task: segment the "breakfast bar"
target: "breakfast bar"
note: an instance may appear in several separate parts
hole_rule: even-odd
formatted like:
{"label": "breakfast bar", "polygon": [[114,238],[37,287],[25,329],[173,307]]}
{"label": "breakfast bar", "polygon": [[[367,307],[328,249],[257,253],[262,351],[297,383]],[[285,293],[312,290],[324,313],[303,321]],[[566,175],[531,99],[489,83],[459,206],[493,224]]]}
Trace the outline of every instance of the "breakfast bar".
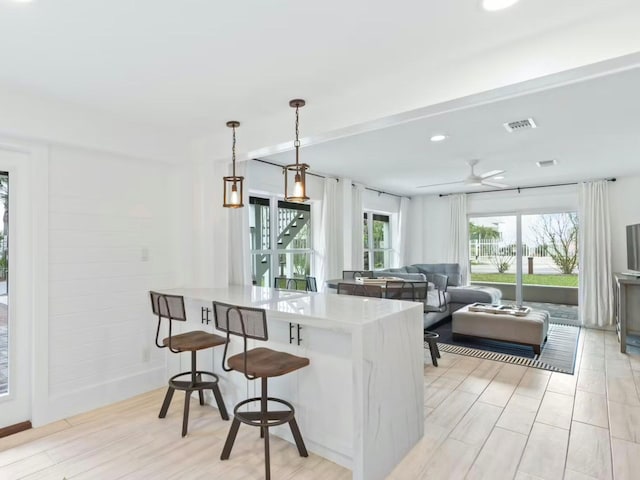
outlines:
{"label": "breakfast bar", "polygon": [[[163,293],[184,296],[189,320],[184,328],[191,329],[214,328],[210,302],[216,301],[247,307],[261,308],[266,310],[269,340],[265,343],[270,348],[309,358],[310,366],[296,373],[274,378],[269,392],[288,400],[294,405],[300,429],[309,450],[352,470],[354,480],[384,479],[422,437],[424,424],[423,373],[422,304],[411,302],[245,286],[231,286],[224,288],[184,288],[159,290]],[[260,382],[249,382],[240,375],[230,375],[222,370],[222,353],[209,350],[203,358],[220,377],[220,388],[228,409],[251,393],[259,393]],[[293,439],[286,425],[272,429],[274,434],[293,443]],[[242,341],[231,339],[230,354],[242,352]],[[249,347],[264,346],[265,342],[256,342]]]}

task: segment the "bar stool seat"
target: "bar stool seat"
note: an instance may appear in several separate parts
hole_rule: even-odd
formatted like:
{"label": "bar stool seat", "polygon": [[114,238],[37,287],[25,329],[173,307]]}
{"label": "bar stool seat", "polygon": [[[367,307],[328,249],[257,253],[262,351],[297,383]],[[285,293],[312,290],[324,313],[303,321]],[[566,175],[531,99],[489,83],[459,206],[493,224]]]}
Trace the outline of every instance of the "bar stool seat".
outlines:
{"label": "bar stool seat", "polygon": [[228,366],[234,370],[255,377],[277,377],[294,371],[309,365],[309,358],[300,357],[284,352],[276,351],[266,348],[256,348],[246,352],[246,371],[245,368],[245,354],[241,353],[228,358]]}
{"label": "bar stool seat", "polygon": [[224,337],[214,334],[202,331],[193,331],[185,333],[164,338],[162,343],[167,348],[171,342],[172,348],[181,352],[190,351],[195,351],[222,345],[226,344],[226,340]]}
{"label": "bar stool seat", "polygon": [[[150,292],[153,313],[158,316],[158,324],[156,332],[156,347],[161,348],[167,348],[173,353],[189,352],[191,357],[191,369],[172,376],[168,381],[168,388],[158,418],[166,418],[175,390],[184,391],[185,395],[183,415],[182,436],[187,436],[189,412],[191,394],[197,390],[200,405],[204,405],[204,390],[211,390],[215,398],[222,420],[230,420],[218,384],[218,376],[212,372],[197,369],[197,351],[227,344],[226,339],[219,335],[203,331],[192,331],[172,336],[172,321],[186,321],[186,312],[184,304],[184,298],[180,296],[163,294],[156,292]],[[163,320],[168,320],[169,336],[165,338],[159,343],[160,328]]]}

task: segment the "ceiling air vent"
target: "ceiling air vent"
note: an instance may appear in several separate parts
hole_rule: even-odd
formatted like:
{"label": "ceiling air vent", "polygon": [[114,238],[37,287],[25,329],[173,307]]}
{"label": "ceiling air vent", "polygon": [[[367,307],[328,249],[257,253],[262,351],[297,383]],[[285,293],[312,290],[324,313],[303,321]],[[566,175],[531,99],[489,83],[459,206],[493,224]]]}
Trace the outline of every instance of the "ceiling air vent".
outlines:
{"label": "ceiling air vent", "polygon": [[503,124],[506,130],[510,133],[526,130],[537,128],[537,126],[532,117],[527,119],[520,120]]}
{"label": "ceiling air vent", "polygon": [[550,159],[552,160],[538,161],[536,162],[537,166],[542,168],[546,167],[550,167],[556,165],[557,163],[558,162],[554,159]]}

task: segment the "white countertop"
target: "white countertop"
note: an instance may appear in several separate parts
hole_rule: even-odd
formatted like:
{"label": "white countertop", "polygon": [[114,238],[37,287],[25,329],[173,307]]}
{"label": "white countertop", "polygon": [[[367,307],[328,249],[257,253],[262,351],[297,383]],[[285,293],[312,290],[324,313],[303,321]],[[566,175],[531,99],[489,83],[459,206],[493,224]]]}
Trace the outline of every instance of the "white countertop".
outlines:
{"label": "white countertop", "polygon": [[249,286],[230,286],[223,288],[181,288],[156,290],[157,292],[184,296],[186,300],[205,302],[217,301],[234,305],[266,309],[268,318],[296,321],[295,323],[347,330],[374,322],[387,316],[415,309],[422,311],[422,304],[412,302],[324,293],[316,293]]}

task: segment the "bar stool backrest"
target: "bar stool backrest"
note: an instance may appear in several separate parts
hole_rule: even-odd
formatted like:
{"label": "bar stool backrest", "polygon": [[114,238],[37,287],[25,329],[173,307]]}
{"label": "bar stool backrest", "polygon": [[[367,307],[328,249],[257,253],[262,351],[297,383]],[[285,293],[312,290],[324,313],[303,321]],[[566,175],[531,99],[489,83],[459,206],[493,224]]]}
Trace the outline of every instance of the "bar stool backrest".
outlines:
{"label": "bar stool backrest", "polygon": [[308,290],[307,285],[308,285],[307,278],[298,278],[278,277],[274,277],[274,288],[281,289],[296,290],[300,290],[304,291]]}
{"label": "bar stool backrest", "polygon": [[428,281],[432,282],[437,290],[438,298],[438,308],[441,310],[446,310],[448,302],[446,293],[448,285],[448,276],[441,274],[428,274],[427,277]]}
{"label": "bar stool backrest", "polygon": [[367,285],[361,284],[343,283],[339,283],[337,291],[338,294],[360,296],[379,298],[382,298],[382,287],[378,285]]}
{"label": "bar stool backrest", "polygon": [[447,291],[448,281],[448,276],[443,274],[428,274],[427,277],[428,281],[434,283],[436,289],[443,293]]}
{"label": "bar stool backrest", "polygon": [[243,307],[214,301],[213,306],[215,325],[217,329],[226,332],[227,336],[227,342],[225,346],[222,364],[224,371],[231,371],[232,369],[227,367],[226,362],[227,352],[230,338],[230,334],[242,337],[244,346],[245,377],[252,380],[255,378],[246,374],[247,339],[253,339],[263,341],[268,340],[268,334],[266,316],[266,311],[262,309],[247,307]]}
{"label": "bar stool backrest", "polygon": [[213,303],[214,316],[216,328],[227,333],[229,335],[234,335],[246,338],[264,341],[268,340],[268,334],[266,318],[266,311],[262,309],[247,307],[242,307],[215,301]]}
{"label": "bar stool backrest", "polygon": [[402,280],[394,281],[390,280],[386,282],[385,294],[385,298],[389,299],[406,300],[410,301],[414,300],[414,287],[412,282],[400,281]]}
{"label": "bar stool backrest", "polygon": [[170,320],[186,321],[186,314],[184,300],[183,296],[175,295],[163,294],[151,291],[150,294],[151,303],[153,312],[156,316]]}
{"label": "bar stool backrest", "polygon": [[420,281],[416,282],[412,282],[413,287],[414,291],[414,296],[413,301],[423,301],[427,298],[428,288],[428,282],[424,281],[425,282]]}
{"label": "bar stool backrest", "polygon": [[[154,291],[150,291],[151,304],[153,313],[158,317],[158,321],[155,340],[157,348],[164,348],[168,347],[173,353],[179,353],[179,350],[173,349],[171,344],[172,332],[172,320],[183,321],[187,319],[183,296],[177,295],[162,294]],[[159,342],[160,328],[163,319],[167,319],[169,324],[168,336],[169,340],[168,345],[164,345]]]}
{"label": "bar stool backrest", "polygon": [[313,292],[317,292],[317,287],[316,278],[312,276],[307,276],[306,279],[306,287],[307,291]]}

